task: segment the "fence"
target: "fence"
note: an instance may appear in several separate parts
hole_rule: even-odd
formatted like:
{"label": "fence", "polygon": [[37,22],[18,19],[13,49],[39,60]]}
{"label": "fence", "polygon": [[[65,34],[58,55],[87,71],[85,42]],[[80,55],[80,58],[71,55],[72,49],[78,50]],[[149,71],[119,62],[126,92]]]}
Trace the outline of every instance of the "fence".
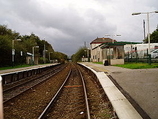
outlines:
{"label": "fence", "polygon": [[151,54],[148,53],[148,49],[144,50],[140,50],[138,51],[136,50],[128,52],[125,53],[125,62],[137,62],[150,63],[148,64],[154,63],[158,63],[158,48],[157,50],[157,54],[153,54],[153,50],[154,51],[157,49],[152,49],[151,52]]}

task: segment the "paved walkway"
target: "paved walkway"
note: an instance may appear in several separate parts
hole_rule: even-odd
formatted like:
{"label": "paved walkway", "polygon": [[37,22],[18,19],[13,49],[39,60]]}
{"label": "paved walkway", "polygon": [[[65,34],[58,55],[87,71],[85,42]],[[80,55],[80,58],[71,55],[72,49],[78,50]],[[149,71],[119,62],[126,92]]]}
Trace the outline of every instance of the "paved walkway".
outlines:
{"label": "paved walkway", "polygon": [[99,72],[101,71],[105,72],[113,77],[122,88],[128,93],[150,117],[152,119],[158,119],[158,68],[152,69],[129,69],[112,66],[105,66],[100,64],[96,64],[88,62],[87,62],[82,63],[84,64]]}

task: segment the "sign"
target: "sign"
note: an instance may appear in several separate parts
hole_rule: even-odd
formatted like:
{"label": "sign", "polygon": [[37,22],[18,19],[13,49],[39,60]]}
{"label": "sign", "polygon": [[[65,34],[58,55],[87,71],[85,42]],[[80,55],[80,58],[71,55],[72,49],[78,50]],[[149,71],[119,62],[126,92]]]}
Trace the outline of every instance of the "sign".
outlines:
{"label": "sign", "polygon": [[23,52],[21,50],[20,54],[21,52],[21,56],[23,56]]}
{"label": "sign", "polygon": [[12,49],[12,55],[15,55],[15,49]]}

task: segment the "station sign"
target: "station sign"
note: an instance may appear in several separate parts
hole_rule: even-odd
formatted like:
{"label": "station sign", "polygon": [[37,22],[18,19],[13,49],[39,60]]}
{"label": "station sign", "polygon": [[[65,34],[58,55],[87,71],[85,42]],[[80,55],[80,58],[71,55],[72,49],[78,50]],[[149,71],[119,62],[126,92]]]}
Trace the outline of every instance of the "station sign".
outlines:
{"label": "station sign", "polygon": [[15,55],[15,49],[12,49],[12,55]]}

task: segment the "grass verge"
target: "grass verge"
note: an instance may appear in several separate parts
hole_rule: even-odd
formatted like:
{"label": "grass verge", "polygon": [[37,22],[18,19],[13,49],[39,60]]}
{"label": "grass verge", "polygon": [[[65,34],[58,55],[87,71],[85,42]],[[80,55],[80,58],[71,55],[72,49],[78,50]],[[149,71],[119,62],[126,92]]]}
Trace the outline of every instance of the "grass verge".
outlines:
{"label": "grass verge", "polygon": [[118,65],[113,65],[116,66],[125,68],[134,69],[141,69],[154,68],[158,68],[158,63],[153,63],[150,65],[147,63],[124,63],[126,64]]}
{"label": "grass verge", "polygon": [[103,64],[103,62],[93,62],[91,63],[99,64]]}
{"label": "grass verge", "polygon": [[12,69],[17,68],[28,67],[33,65],[18,65],[13,67],[12,66],[6,67],[0,67],[0,70]]}

